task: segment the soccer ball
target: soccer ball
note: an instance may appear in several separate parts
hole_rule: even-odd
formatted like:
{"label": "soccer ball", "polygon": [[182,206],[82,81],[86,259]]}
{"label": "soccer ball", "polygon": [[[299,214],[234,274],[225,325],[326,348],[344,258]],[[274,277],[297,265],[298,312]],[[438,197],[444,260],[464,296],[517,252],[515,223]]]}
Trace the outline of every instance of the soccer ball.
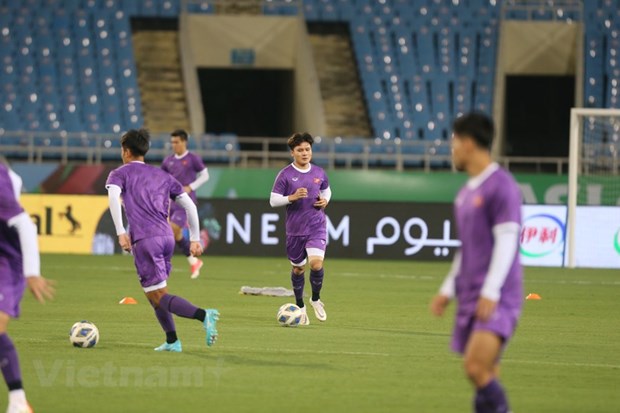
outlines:
{"label": "soccer ball", "polygon": [[281,306],[278,311],[277,316],[277,320],[280,325],[287,327],[293,327],[298,326],[301,320],[302,311],[296,304],[288,303]]}
{"label": "soccer ball", "polygon": [[71,328],[69,338],[71,343],[76,347],[85,348],[89,348],[93,347],[98,343],[99,339],[99,332],[97,327],[92,323],[83,319],[82,321],[76,322]]}

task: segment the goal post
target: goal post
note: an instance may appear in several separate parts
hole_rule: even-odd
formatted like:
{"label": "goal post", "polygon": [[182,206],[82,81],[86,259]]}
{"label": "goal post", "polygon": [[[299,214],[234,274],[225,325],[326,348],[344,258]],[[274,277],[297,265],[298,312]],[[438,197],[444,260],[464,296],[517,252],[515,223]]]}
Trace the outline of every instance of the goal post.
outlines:
{"label": "goal post", "polygon": [[578,206],[582,205],[595,206],[620,206],[620,109],[607,109],[573,108],[571,112],[569,154],[567,237],[566,252],[566,267],[574,268],[578,265],[577,258],[577,232]]}

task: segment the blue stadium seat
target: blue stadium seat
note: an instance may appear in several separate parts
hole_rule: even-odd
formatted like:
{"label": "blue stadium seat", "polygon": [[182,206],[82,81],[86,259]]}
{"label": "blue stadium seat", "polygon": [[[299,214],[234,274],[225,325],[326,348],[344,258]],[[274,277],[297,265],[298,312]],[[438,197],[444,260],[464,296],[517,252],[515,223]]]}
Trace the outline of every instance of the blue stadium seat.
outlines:
{"label": "blue stadium seat", "polygon": [[[380,138],[376,138],[368,145],[369,149],[370,158],[369,163],[370,166],[378,166],[393,167],[397,164],[393,156],[397,151],[396,146],[393,141]],[[380,155],[390,155],[389,158],[381,158]]]}
{"label": "blue stadium seat", "polygon": [[200,2],[192,2],[188,5],[188,9],[187,9],[189,13],[206,14],[212,14],[215,12],[213,4],[209,1],[208,0],[204,0]]}
{"label": "blue stadium seat", "polygon": [[404,166],[409,167],[415,167],[417,168],[423,166],[424,162],[424,156],[426,152],[425,147],[425,142],[419,140],[409,139],[401,143],[401,153],[405,156],[410,156],[413,158],[411,159],[406,158],[404,161]]}
{"label": "blue stadium seat", "polygon": [[[454,2],[431,0],[354,1],[350,0],[304,0],[303,10],[308,21],[348,21],[364,94],[374,134],[382,138],[432,142],[445,138],[452,119],[460,113],[475,108],[489,111],[492,106],[499,16],[503,1],[465,0]],[[131,35],[130,18],[134,16],[167,17],[179,16],[181,0],[38,0],[4,1],[0,4],[0,128],[47,129],[112,132],[142,125],[141,106]],[[584,1],[585,41],[585,105],[592,107],[619,107],[617,91],[620,80],[619,56],[620,6],[617,1]],[[565,11],[553,13],[534,10],[533,19],[580,19],[576,12]],[[191,11],[198,13],[215,12],[211,0],[193,2]],[[292,15],[295,8],[280,4],[267,7],[267,14]],[[209,145],[222,148],[233,144],[214,136]],[[379,154],[391,144],[368,146]],[[523,19],[526,13],[514,12],[510,17]],[[420,150],[403,145],[402,152]],[[336,145],[341,151],[348,143]]]}
{"label": "blue stadium seat", "polygon": [[361,165],[361,160],[365,150],[365,147],[367,143],[365,138],[336,138],[334,141],[334,146],[336,157],[335,165],[342,165],[349,164],[354,165]]}
{"label": "blue stadium seat", "polygon": [[227,163],[231,158],[235,163],[238,159],[238,156],[233,156],[225,155],[225,153],[233,154],[239,151],[239,145],[237,136],[233,134],[223,134],[219,136],[209,134],[198,136],[193,139],[197,141],[197,145],[203,150],[208,154],[202,158],[206,163]]}

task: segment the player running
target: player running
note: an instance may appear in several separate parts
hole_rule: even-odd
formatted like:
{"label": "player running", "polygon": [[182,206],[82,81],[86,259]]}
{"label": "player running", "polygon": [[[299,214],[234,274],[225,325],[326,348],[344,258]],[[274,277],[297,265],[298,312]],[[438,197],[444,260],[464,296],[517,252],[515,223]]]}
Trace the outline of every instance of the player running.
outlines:
{"label": "player running", "polygon": [[7,329],[10,319],[19,317],[20,311],[20,304],[26,284],[36,299],[42,303],[47,299],[53,298],[54,292],[53,282],[44,278],[40,274],[40,260],[38,246],[37,231],[30,217],[20,205],[18,200],[22,182],[18,175],[4,165],[0,163],[0,367],[9,391],[7,413],[31,413],[32,410],[27,401],[23,387],[20,367],[16,349],[8,334]]}
{"label": "player running", "polygon": [[326,247],[327,234],[325,209],[331,199],[331,191],[326,173],[323,169],[310,163],[312,156],[313,137],[307,133],[296,133],[287,140],[293,159],[292,163],[280,171],[276,178],[270,197],[270,203],[272,207],[286,206],[286,245],[288,258],[292,265],[291,279],[297,304],[302,310],[301,326],[310,324],[303,298],[304,291],[306,262],[310,264],[310,281],[312,288],[312,297],[310,302],[319,321],[326,321],[327,317],[323,302],[319,299],[324,277],[323,263]]}
{"label": "player running", "polygon": [[[165,158],[161,165],[162,169],[169,173],[179,181],[183,186],[184,191],[188,193],[193,202],[197,205],[196,189],[208,181],[209,177],[208,170],[199,156],[188,151],[187,147],[188,139],[188,134],[183,130],[178,130],[172,131],[170,140],[174,154]],[[191,277],[193,279],[199,277],[201,269],[203,265],[203,261],[194,256],[190,253],[189,242],[183,235],[183,230],[187,225],[187,215],[184,208],[172,203],[170,210],[170,225],[173,231],[176,243],[186,256],[190,265]]]}
{"label": "player running", "polygon": [[[122,157],[124,165],[112,171],[108,177],[106,184],[109,196],[109,206],[120,244],[123,250],[132,252],[139,279],[145,294],[154,308],[156,316],[166,335],[166,342],[154,350],[159,351],[182,352],[181,343],[177,336],[172,314],[202,322],[206,332],[206,344],[212,347],[218,336],[216,324],[220,313],[214,309],[201,309],[182,298],[168,293],[167,285],[175,243],[174,237],[167,220],[171,199],[186,210],[190,228],[190,243],[189,248],[192,255],[197,256],[203,252],[199,239],[198,214],[194,203],[177,180],[160,169],[144,163],[144,157],[149,147],[149,134],[145,129],[135,130],[131,129],[121,137]],[[130,230],[128,235],[123,225],[120,198],[122,198]]]}
{"label": "player running", "polygon": [[498,374],[501,354],[515,331],[521,311],[523,298],[522,285],[522,270],[518,255],[522,200],[519,188],[511,175],[491,160],[490,150],[493,138],[494,128],[492,120],[483,114],[471,113],[458,118],[453,125],[452,156],[456,169],[466,172],[471,178],[459,192],[455,201],[455,217],[462,246],[455,256],[452,267],[439,292],[431,302],[431,312],[440,317],[452,298],[457,298],[457,312],[451,348],[464,356],[464,369],[469,379],[475,387],[474,409],[475,413],[508,413],[509,406],[505,391],[498,381]]}

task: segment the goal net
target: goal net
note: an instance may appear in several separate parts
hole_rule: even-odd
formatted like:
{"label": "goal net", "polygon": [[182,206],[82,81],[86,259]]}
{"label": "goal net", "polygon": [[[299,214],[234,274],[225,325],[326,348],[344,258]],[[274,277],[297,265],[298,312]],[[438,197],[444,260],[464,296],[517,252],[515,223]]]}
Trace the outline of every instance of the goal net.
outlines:
{"label": "goal net", "polygon": [[569,187],[567,228],[568,229],[566,263],[568,267],[599,267],[616,268],[620,267],[620,109],[593,109],[573,108],[571,113],[570,151],[569,160]]}

